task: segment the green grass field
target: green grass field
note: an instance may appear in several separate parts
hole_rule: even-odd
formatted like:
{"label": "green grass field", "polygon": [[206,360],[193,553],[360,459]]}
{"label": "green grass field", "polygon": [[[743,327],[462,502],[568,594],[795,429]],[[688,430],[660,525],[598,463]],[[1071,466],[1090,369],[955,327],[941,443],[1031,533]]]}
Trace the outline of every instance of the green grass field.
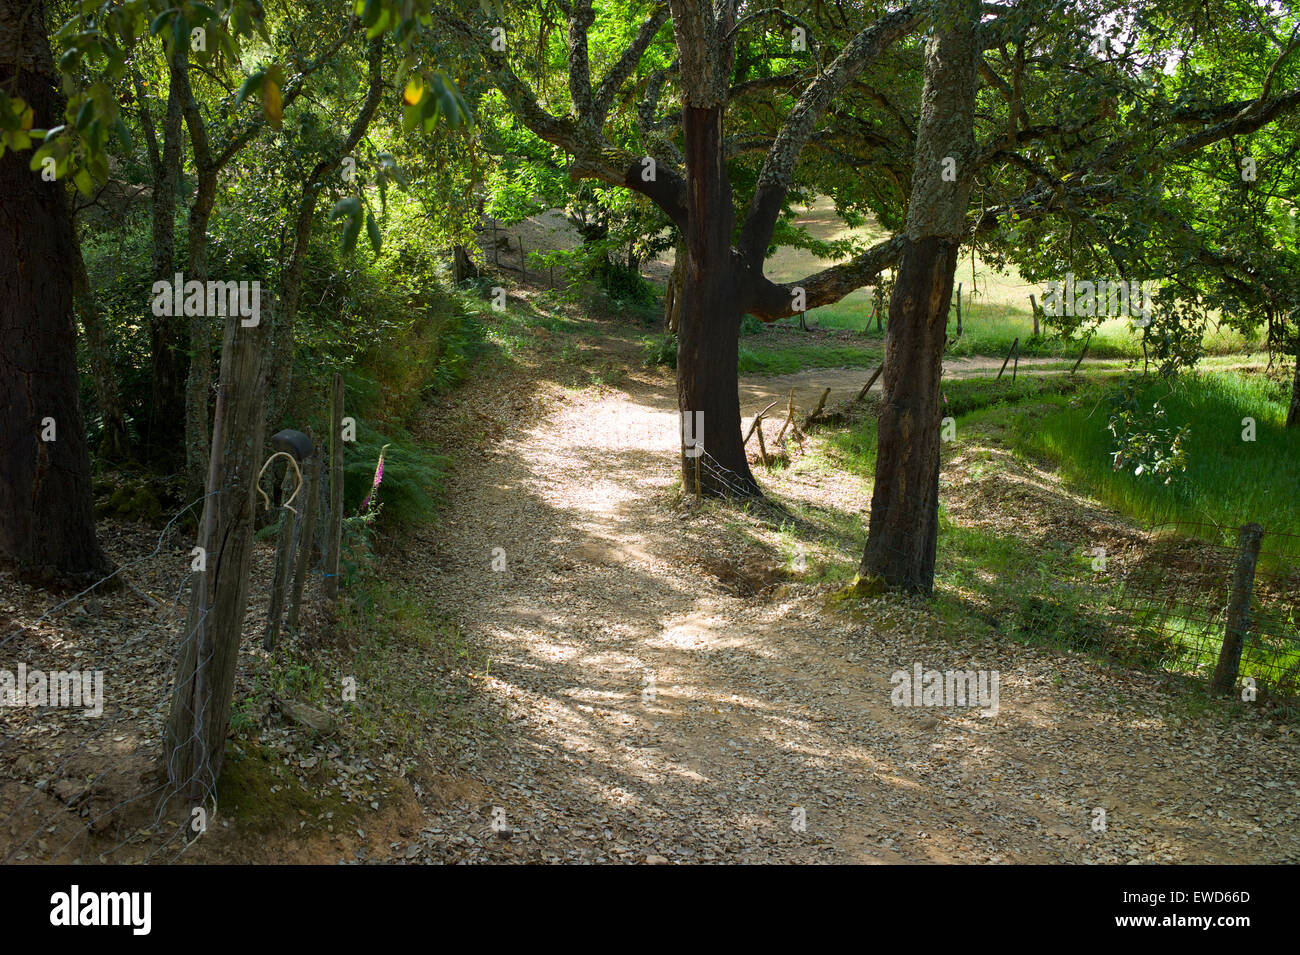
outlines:
{"label": "green grass field", "polygon": [[[983,378],[945,382],[945,414],[956,418],[959,447],[970,458],[960,469],[968,479],[997,466],[993,458],[1008,451],[1023,462],[1053,468],[1069,488],[1147,525],[1167,521],[1209,522],[1195,529],[1203,540],[1232,546],[1238,525],[1253,519],[1266,526],[1266,556],[1259,568],[1275,581],[1268,593],[1257,592],[1254,614],[1265,637],[1244,649],[1240,671],[1285,694],[1295,693],[1300,650],[1285,634],[1295,634],[1300,610],[1279,583],[1300,560],[1300,532],[1300,444],[1283,428],[1287,396],[1285,386],[1255,375],[1221,372],[1184,377],[1163,400],[1170,423],[1190,425],[1186,470],[1168,485],[1111,468],[1112,435],[1107,431],[1104,398],[1121,380],[1115,373],[1083,379],[1060,375],[1023,378],[1014,383]],[[1030,643],[1046,643],[1106,656],[1124,664],[1203,677],[1214,669],[1223,623],[1205,610],[1224,594],[1200,593],[1193,604],[1172,606],[1131,595],[1122,611],[1116,578],[1097,573],[1079,540],[1021,528],[1013,521],[997,529],[952,517],[941,489],[935,611],[955,627],[985,627]],[[804,466],[841,468],[872,480],[876,453],[876,421],[870,416],[849,428],[827,432]],[[1256,441],[1242,441],[1241,418],[1256,419]],[[1062,487],[1062,507],[1070,497]]]}
{"label": "green grass field", "polygon": [[[962,336],[957,336],[955,307],[949,318],[948,336],[957,339],[948,352],[954,356],[1005,356],[1018,337],[1021,355],[1077,358],[1084,346],[1081,338],[1066,339],[1044,324],[1035,338],[1029,296],[1036,295],[1041,302],[1042,288],[1021,278],[1015,271],[998,271],[968,252],[959,261],[955,279],[962,287]],[[837,303],[808,311],[807,324],[817,328],[858,332],[869,340],[883,337],[876,327],[874,288],[858,289]],[[819,199],[794,221],[820,240],[854,239],[864,247],[886,236],[873,222],[856,229],[845,228],[828,200]],[[1142,358],[1142,344],[1127,318],[1104,320],[1091,337],[1087,354],[1093,358]],[[772,280],[789,283],[836,263],[819,259],[806,250],[781,248],[767,260],[766,273]],[[1258,337],[1248,340],[1232,330],[1213,327],[1204,335],[1204,347],[1208,355],[1226,355],[1261,350],[1263,341]],[[763,361],[753,372],[780,374],[820,365],[805,364],[794,367],[790,361]],[[781,371],[765,370],[779,364]]]}
{"label": "green grass field", "polygon": [[[1017,446],[1026,453],[1048,457],[1060,466],[1065,477],[1099,500],[1143,522],[1207,522],[1232,530],[1251,520],[1274,532],[1300,535],[1300,440],[1284,428],[1288,396],[1282,386],[1259,375],[1245,376],[1226,372],[1184,376],[1172,385],[1152,383],[1143,397],[1147,400],[1161,399],[1169,425],[1191,427],[1186,444],[1186,469],[1169,484],[1112,467],[1113,438],[1107,429],[1105,395],[1094,386],[1074,397],[1050,399],[1057,406],[1047,414],[1017,417],[1010,431]],[[1244,418],[1255,420],[1255,441],[1242,440]]]}
{"label": "green grass field", "polygon": [[767,345],[755,343],[757,336],[743,338],[740,345],[738,366],[740,374],[775,375],[791,374],[810,368],[873,367],[881,363],[883,348],[881,344],[857,346],[837,344]]}

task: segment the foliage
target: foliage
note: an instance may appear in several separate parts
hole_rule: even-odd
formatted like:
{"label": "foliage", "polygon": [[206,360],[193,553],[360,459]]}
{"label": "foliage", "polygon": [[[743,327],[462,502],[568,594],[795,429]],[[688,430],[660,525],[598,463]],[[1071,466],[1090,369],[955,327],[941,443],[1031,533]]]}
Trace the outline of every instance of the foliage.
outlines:
{"label": "foliage", "polygon": [[[1300,448],[1285,429],[1286,385],[1258,375],[1216,374],[1183,375],[1172,385],[1151,380],[1133,393],[1137,401],[1150,408],[1158,400],[1164,412],[1163,428],[1182,433],[1182,470],[1171,483],[1113,467],[1114,439],[1108,427],[1105,405],[1109,391],[1091,388],[1067,402],[1058,398],[1045,413],[1013,415],[1011,432],[1017,445],[1030,453],[1046,456],[1060,464],[1065,475],[1099,499],[1133,517],[1146,521],[1207,521],[1232,528],[1253,520],[1276,532],[1300,533]],[[1255,419],[1255,441],[1245,440],[1244,417]]]}
{"label": "foliage", "polygon": [[675,369],[677,365],[678,343],[676,335],[670,332],[664,332],[648,338],[643,342],[644,363],[647,367],[664,366]]}
{"label": "foliage", "polygon": [[1186,469],[1185,442],[1189,425],[1171,426],[1167,424],[1166,413],[1160,398],[1153,398],[1151,382],[1133,378],[1124,383],[1117,393],[1109,397],[1110,411],[1106,425],[1115,440],[1115,449],[1111,454],[1113,470],[1130,470],[1135,478],[1163,479],[1165,485],[1171,484],[1176,476]]}

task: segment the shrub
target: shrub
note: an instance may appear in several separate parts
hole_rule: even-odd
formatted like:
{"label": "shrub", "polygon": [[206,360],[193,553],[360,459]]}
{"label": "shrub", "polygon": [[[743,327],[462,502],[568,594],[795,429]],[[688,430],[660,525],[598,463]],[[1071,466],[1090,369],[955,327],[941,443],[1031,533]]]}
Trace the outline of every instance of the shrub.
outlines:
{"label": "shrub", "polygon": [[644,362],[645,367],[664,366],[676,369],[677,365],[678,342],[676,336],[669,331],[644,340]]}

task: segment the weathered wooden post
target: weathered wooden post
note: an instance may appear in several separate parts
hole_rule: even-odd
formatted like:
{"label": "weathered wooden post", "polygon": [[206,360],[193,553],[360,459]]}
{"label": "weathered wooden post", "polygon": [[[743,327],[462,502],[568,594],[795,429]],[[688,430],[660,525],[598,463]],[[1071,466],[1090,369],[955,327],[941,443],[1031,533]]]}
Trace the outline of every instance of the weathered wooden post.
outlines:
{"label": "weathered wooden post", "polygon": [[882,363],[869,378],[854,400],[859,401],[866,397],[871,388],[883,371],[885,365]]}
{"label": "weathered wooden post", "polygon": [[1073,375],[1077,372],[1080,365],[1084,359],[1088,351],[1092,334],[1091,331],[1085,341],[1085,343],[1080,355],[1073,366],[1070,374]]}
{"label": "weathered wooden post", "polygon": [[962,334],[962,283],[959,283],[956,293],[956,316],[957,328],[956,326],[957,337],[960,338]]}
{"label": "weathered wooden post", "polygon": [[1250,627],[1250,605],[1255,571],[1264,531],[1258,523],[1247,523],[1240,528],[1223,644],[1211,682],[1211,692],[1230,695],[1235,689],[1245,637]]}
{"label": "weathered wooden post", "polygon": [[780,444],[789,428],[793,422],[794,412],[794,398],[795,390],[793,387],[790,393],[788,407],[787,417],[776,437],[774,443],[774,447],[779,448]]}
{"label": "weathered wooden post", "polygon": [[202,531],[195,560],[199,574],[193,588],[169,714],[165,725],[164,756],[172,788],[200,801],[212,791],[221,770],[229,724],[236,666],[247,602],[257,478],[265,428],[264,417],[267,381],[264,359],[268,351],[269,321],[245,327],[237,315],[226,322]]}
{"label": "weathered wooden post", "polygon": [[337,599],[343,516],[343,454],[342,423],[344,407],[344,385],[342,375],[336,372],[332,385],[332,398],[330,448],[330,510],[326,545],[325,594],[327,600],[333,601]]}
{"label": "weathered wooden post", "polygon": [[1010,361],[1012,354],[1016,352],[1018,348],[1018,336],[1013,342],[1007,356],[1002,365],[996,380],[1000,380],[1004,372],[1007,365]]}
{"label": "weathered wooden post", "polygon": [[301,470],[301,462],[312,454],[310,439],[303,432],[287,429],[276,434],[271,440],[275,452],[289,454],[294,462],[287,462],[283,479],[281,498],[286,504],[276,548],[275,567],[269,603],[267,626],[264,636],[264,650],[273,650],[279,635],[284,607],[285,595],[289,585],[298,528],[298,510],[292,506],[295,501],[300,509],[303,505],[301,492],[306,482]]}
{"label": "weathered wooden post", "polygon": [[[288,626],[291,632],[297,634],[300,606],[315,539],[315,528],[317,501],[320,487],[324,456],[319,447],[314,447],[312,456],[308,459],[307,468],[304,511],[297,548],[297,558],[294,576],[293,590],[289,609]],[[308,428],[308,436],[314,438]]]}

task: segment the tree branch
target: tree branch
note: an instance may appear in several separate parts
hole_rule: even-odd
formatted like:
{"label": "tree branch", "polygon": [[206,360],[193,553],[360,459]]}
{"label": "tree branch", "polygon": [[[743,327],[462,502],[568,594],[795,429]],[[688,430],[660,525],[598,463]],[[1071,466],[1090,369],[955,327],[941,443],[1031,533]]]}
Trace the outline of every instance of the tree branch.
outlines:
{"label": "tree branch", "polygon": [[667,3],[660,3],[651,15],[642,25],[635,38],[602,80],[593,96],[593,111],[599,123],[604,122],[619,87],[632,75],[652,41],[668,18],[669,12]]}
{"label": "tree branch", "polygon": [[773,235],[777,218],[793,179],[794,167],[818,119],[833,97],[861,72],[888,46],[911,30],[922,18],[911,6],[882,17],[872,26],[860,32],[822,73],[806,88],[777,137],[763,165],[740,236],[739,250],[754,272],[759,270]]}
{"label": "tree branch", "polygon": [[588,45],[588,32],[595,18],[591,0],[573,0],[568,19],[568,68],[570,93],[579,122],[596,124],[591,84]]}

